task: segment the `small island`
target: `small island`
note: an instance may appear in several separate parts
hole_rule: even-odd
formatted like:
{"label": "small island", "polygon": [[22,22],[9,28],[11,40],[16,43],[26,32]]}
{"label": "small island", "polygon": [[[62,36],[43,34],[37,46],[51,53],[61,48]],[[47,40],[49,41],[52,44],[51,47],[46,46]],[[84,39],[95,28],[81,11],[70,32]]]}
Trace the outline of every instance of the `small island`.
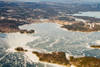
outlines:
{"label": "small island", "polygon": [[28,30],[30,31],[24,30],[20,30],[20,33],[29,33],[30,34],[36,32],[33,30]]}
{"label": "small island", "polygon": [[17,47],[16,49],[15,47],[15,51],[20,52],[25,52],[29,51],[21,47]]}
{"label": "small island", "polygon": [[91,45],[90,48],[95,48],[99,49],[100,47],[100,45]]}

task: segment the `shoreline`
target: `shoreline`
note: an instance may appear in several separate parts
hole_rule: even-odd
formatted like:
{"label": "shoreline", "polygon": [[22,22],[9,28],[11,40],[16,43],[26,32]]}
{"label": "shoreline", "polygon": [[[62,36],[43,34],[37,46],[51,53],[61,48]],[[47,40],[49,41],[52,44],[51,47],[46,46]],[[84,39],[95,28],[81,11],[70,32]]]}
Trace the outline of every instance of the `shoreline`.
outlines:
{"label": "shoreline", "polygon": [[[56,23],[56,24],[59,24],[60,27],[69,30],[69,31],[73,31],[73,32],[100,32],[99,27],[97,29],[93,29],[96,28],[96,26],[99,26],[100,24],[99,23],[94,23],[95,24],[95,27],[92,28],[88,28],[88,25],[93,25],[93,23],[88,23],[87,21],[85,24],[84,22],[78,22],[78,21],[62,21],[62,20],[53,20],[51,19],[51,20],[50,19],[42,19],[42,20],[40,19],[35,20],[34,22],[27,22],[26,24],[25,22],[20,22],[24,24],[20,24],[18,21],[15,21],[15,23],[13,23],[13,25],[11,25],[11,23],[8,23],[10,25],[15,28],[10,28],[10,26],[5,26],[5,28],[4,29],[2,29],[3,27],[1,26],[1,30],[0,31],[1,31],[1,33],[13,33],[13,32],[22,32],[23,30],[20,29],[19,27],[24,25],[27,25],[27,24],[35,24],[35,23],[38,24],[38,23]],[[80,30],[80,29],[78,29],[78,27],[73,28],[73,25],[77,25],[83,29]],[[31,31],[24,30],[24,33],[26,32],[27,33]],[[12,22],[13,20],[7,20]],[[81,24],[84,24],[84,26],[81,26]],[[76,28],[77,30],[74,30]],[[31,33],[34,33],[34,32],[31,32]],[[3,20],[1,20],[2,22]],[[70,27],[72,27],[71,29]],[[17,24],[17,27],[16,24]],[[18,23],[17,23],[18,22]],[[98,25],[99,24],[99,25]],[[15,27],[14,26],[15,26]],[[86,29],[86,30],[85,29]],[[35,31],[35,30],[34,31]]]}
{"label": "shoreline", "polygon": [[[31,51],[28,51],[28,49],[25,49],[25,50],[27,50],[27,52],[26,51],[23,51],[24,50],[24,48],[21,47],[21,49],[23,49],[22,51],[19,50],[15,50],[16,52],[22,52],[23,53],[24,52],[25,56],[27,56],[29,60],[29,63],[31,59],[33,62],[36,62],[36,63],[50,64],[50,65],[59,66],[59,67],[80,67],[80,66],[83,66],[84,67],[86,64],[87,66],[89,65],[95,67],[95,66],[100,66],[99,62],[100,62],[100,58],[96,58],[96,57],[87,57],[87,56],[82,56],[82,57],[74,57],[74,56],[71,56],[69,55],[68,57],[69,57],[69,59],[65,57],[62,57],[63,56],[63,54],[67,54],[65,52],[60,52],[61,54],[59,55],[59,52],[52,52],[52,53],[47,52],[47,53],[42,53],[42,52],[41,53],[37,51],[33,51],[32,49]],[[56,60],[54,64],[53,62],[43,61],[45,59],[46,60],[47,60],[46,57],[43,57],[43,55],[46,55],[47,57],[49,55],[55,56],[55,58],[57,58],[57,59],[66,58],[66,60],[68,60],[68,63],[67,64],[65,64],[64,63],[60,61],[62,63],[58,63],[59,62],[59,60],[57,60],[55,59]],[[34,52],[36,52],[40,54],[43,54],[39,56],[35,53]],[[50,59],[50,61],[54,60],[54,58],[53,59],[51,59],[51,56],[48,59]],[[43,60],[40,60],[40,58],[45,58]],[[55,53],[56,53],[57,56],[55,56]],[[60,56],[60,57],[57,57],[57,56]],[[86,63],[84,63],[85,61]],[[96,62],[96,64],[94,62]],[[64,53],[62,54],[62,53]],[[34,59],[33,58],[34,58]],[[63,59],[64,60],[64,59]]]}

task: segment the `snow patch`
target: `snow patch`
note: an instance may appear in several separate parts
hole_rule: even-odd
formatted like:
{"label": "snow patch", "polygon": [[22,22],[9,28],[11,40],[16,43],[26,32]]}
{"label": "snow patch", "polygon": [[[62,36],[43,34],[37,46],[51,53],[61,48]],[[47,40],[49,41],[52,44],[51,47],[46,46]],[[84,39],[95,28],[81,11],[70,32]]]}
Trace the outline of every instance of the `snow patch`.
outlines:
{"label": "snow patch", "polygon": [[33,62],[38,63],[39,62],[39,58],[34,54],[31,52],[29,51],[24,53],[24,57],[26,58],[28,62],[32,63]]}
{"label": "snow patch", "polygon": [[17,33],[7,33],[9,34],[5,34],[7,35],[4,40],[5,40],[5,41],[9,47],[10,48],[18,47],[23,46],[24,46],[29,42],[31,42],[39,38],[37,35],[37,37],[33,37],[32,35]]}
{"label": "snow patch", "polygon": [[71,65],[71,67],[77,67],[75,65]]}

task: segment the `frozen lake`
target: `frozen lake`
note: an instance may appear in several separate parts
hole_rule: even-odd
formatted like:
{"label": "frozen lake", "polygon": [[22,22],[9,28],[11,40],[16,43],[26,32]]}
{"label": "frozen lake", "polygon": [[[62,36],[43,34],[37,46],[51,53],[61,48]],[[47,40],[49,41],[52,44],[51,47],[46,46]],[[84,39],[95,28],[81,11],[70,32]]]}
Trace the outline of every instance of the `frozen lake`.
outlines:
{"label": "frozen lake", "polygon": [[[88,48],[88,45],[92,42],[94,42],[98,40],[99,42],[100,38],[100,32],[93,32],[89,33],[77,32],[68,31],[61,28],[60,29],[60,25],[53,23],[41,23],[37,24],[25,25],[20,28],[25,29],[35,29],[37,33],[33,34],[33,37],[39,37],[39,38],[35,40],[30,43],[26,44],[34,48],[45,49],[43,50],[50,51],[62,51],[67,53],[71,55],[78,56],[85,56],[83,55],[90,56],[95,56],[100,57],[100,53],[98,53],[98,51],[100,51],[99,49],[92,49]],[[97,51],[97,52],[93,52],[96,51]]]}
{"label": "frozen lake", "polygon": [[87,12],[80,12],[77,14],[72,14],[75,16],[87,16],[91,17],[100,18],[100,11],[89,11]]}
{"label": "frozen lake", "polygon": [[88,48],[88,45],[91,45],[92,42],[96,42],[97,41],[99,45],[100,37],[100,32],[93,32],[89,33],[77,32],[68,31],[59,27],[61,26],[59,24],[51,23],[39,23],[37,24],[28,24],[21,26],[20,25],[20,29],[26,29],[28,30],[33,29],[37,32],[36,33],[30,34],[11,33],[5,34],[0,34],[0,66],[3,67],[12,67],[10,66],[17,67],[34,67],[32,66],[36,67],[56,67],[52,65],[47,65],[45,66],[45,64],[35,63],[30,64],[30,63],[26,61],[30,61],[28,60],[23,57],[25,55],[18,53],[13,53],[13,52],[12,50],[10,54],[9,50],[8,52],[5,52],[9,49],[13,49],[12,48],[21,46],[24,47],[30,47],[28,48],[33,50],[35,49],[41,51],[62,51],[68,54],[76,56],[89,56],[96,57],[100,58],[100,50],[98,49],[94,49]]}

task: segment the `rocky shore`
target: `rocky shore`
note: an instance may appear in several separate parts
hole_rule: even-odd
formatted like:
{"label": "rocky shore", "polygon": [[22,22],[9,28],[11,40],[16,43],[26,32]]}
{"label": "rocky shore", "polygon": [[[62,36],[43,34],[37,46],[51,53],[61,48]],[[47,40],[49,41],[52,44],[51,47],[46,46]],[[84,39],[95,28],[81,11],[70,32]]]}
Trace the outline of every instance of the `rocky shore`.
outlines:
{"label": "rocky shore", "polygon": [[1,19],[0,22],[0,32],[5,33],[15,32],[26,33],[32,33],[36,32],[32,30],[29,31],[25,30],[20,30],[18,27],[25,24],[38,23],[45,23],[43,22],[50,23],[56,23],[61,25],[61,28],[65,28],[65,29],[73,31],[88,32],[93,32],[100,31],[100,23],[94,22],[91,23],[85,20],[80,19],[76,20],[75,19],[78,19],[76,18],[71,16],[68,16],[70,18],[71,17],[71,20],[73,17],[74,20],[70,21],[66,20],[67,21],[56,19],[34,19],[28,20],[20,21],[16,19],[17,20],[14,20],[15,18],[10,19],[10,20],[6,18],[7,19]]}
{"label": "rocky shore", "polygon": [[15,32],[26,33],[34,33],[36,31],[34,30],[28,30],[30,31],[24,30],[20,30],[19,27],[20,26],[28,23],[24,22],[16,21],[12,20],[8,20],[4,19],[5,20],[0,20],[0,32],[3,33],[11,33]]}
{"label": "rocky shore", "polygon": [[45,62],[56,64],[62,65],[66,66],[69,65],[69,62],[66,58],[66,56],[64,52],[57,52],[47,53],[43,53],[35,52],[33,51],[32,53],[37,55],[38,56],[40,61]]}
{"label": "rocky shore", "polygon": [[85,32],[95,32],[100,31],[100,23],[89,23],[77,22],[78,23],[73,23],[70,25],[63,25],[62,28],[64,28],[68,30],[74,31]]}
{"label": "rocky shore", "polygon": [[67,56],[64,55],[67,55],[63,52],[52,52],[51,54],[49,53],[44,53],[32,52],[34,53],[38,56],[40,61],[45,62],[56,64],[62,65],[68,67],[73,67],[71,66],[78,67],[99,67],[100,65],[100,59],[93,57],[78,57],[76,58],[72,56],[69,56],[69,59],[65,57]]}
{"label": "rocky shore", "polygon": [[[48,63],[61,65],[65,67],[100,67],[100,58],[90,57],[77,57],[77,58],[73,56],[68,56],[67,58],[66,53],[62,52],[57,52],[45,53],[41,53],[37,51],[32,51],[32,54],[34,54],[38,57],[40,62],[43,62]],[[28,52],[28,50],[21,47],[18,47],[14,49],[18,52]],[[34,58],[34,57],[33,56],[33,58]]]}
{"label": "rocky shore", "polygon": [[90,48],[93,48],[100,49],[100,45],[91,45]]}

